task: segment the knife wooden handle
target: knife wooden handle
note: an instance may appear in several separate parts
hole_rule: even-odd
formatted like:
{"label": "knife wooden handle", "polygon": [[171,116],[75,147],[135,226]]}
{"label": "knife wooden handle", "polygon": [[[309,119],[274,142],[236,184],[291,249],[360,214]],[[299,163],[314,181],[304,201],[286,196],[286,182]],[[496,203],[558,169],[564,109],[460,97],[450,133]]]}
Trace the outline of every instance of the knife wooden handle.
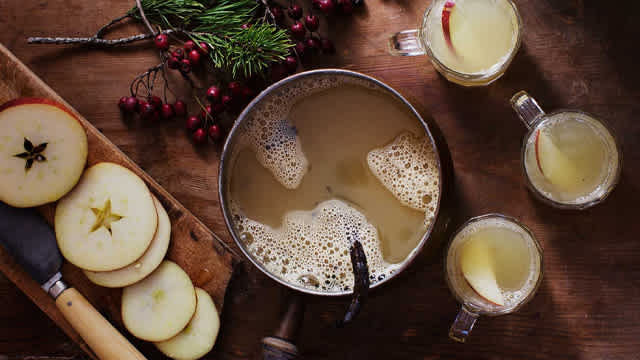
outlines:
{"label": "knife wooden handle", "polygon": [[143,360],[147,359],[121,334],[74,288],[68,288],[57,297],[56,302],[58,308],[73,327],[97,356],[100,360],[122,360],[124,359]]}

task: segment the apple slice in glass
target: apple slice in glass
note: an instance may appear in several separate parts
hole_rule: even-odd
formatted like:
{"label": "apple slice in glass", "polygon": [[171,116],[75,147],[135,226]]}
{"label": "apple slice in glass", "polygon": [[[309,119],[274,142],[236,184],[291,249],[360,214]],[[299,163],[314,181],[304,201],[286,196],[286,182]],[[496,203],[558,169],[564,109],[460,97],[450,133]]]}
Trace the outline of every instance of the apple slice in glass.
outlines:
{"label": "apple slice in glass", "polygon": [[450,49],[453,51],[454,49],[451,38],[451,17],[453,9],[455,6],[455,1],[451,0],[447,0],[444,4],[442,12],[442,22],[443,34],[446,41]]}
{"label": "apple slice in glass", "polygon": [[464,277],[472,288],[481,296],[487,300],[497,305],[504,306],[504,299],[496,278],[491,252],[487,242],[479,238],[469,240],[462,248],[459,259],[462,273]]}
{"label": "apple slice in glass", "polygon": [[556,145],[552,137],[544,131],[538,130],[536,134],[535,146],[537,163],[541,173],[550,183],[562,189],[569,190],[576,187],[581,179],[581,175],[568,157]]}
{"label": "apple slice in glass", "polygon": [[19,98],[0,105],[0,200],[14,207],[33,207],[56,201],[70,191],[79,180],[85,167],[88,153],[88,145],[86,133],[78,118],[68,109],[62,105],[49,99],[35,98]]}

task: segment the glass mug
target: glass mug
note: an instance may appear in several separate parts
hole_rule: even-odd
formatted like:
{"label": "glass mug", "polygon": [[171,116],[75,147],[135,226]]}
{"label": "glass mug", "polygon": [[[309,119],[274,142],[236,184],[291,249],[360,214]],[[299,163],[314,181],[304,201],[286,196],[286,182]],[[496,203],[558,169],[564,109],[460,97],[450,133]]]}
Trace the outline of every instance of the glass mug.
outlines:
{"label": "glass mug", "polygon": [[595,205],[606,199],[619,181],[622,164],[622,154],[613,132],[604,122],[585,112],[574,110],[562,110],[546,114],[534,99],[522,90],[511,98],[511,106],[529,130],[523,141],[522,152],[522,169],[528,188],[538,199],[556,208],[581,210]]}
{"label": "glass mug", "polygon": [[[529,229],[514,218],[500,214],[487,214],[469,220],[459,228],[450,241],[445,257],[445,278],[451,291],[462,306],[449,331],[449,338],[459,342],[465,342],[480,315],[495,316],[513,313],[533,298],[541,282],[543,274],[542,253],[541,247]],[[477,288],[484,282],[470,281],[466,276],[480,278],[478,269],[483,270],[482,263],[488,266],[483,274],[493,273],[494,294],[499,290],[502,302],[501,306],[481,295],[482,289]],[[465,256],[473,259],[471,267]],[[474,263],[476,272],[472,271]]]}
{"label": "glass mug", "polygon": [[[403,56],[428,55],[435,69],[450,81],[465,86],[485,86],[500,78],[505,72],[521,45],[523,28],[521,19],[515,4],[510,0],[433,0],[424,13],[420,28],[397,33],[390,38],[389,51],[392,55]],[[445,23],[448,31],[445,36]]]}

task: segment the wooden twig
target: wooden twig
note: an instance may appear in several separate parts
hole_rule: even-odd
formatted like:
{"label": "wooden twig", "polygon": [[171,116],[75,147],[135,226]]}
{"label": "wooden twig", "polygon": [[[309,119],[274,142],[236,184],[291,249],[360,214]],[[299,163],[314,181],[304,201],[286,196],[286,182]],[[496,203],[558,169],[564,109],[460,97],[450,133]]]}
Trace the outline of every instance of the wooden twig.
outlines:
{"label": "wooden twig", "polygon": [[143,8],[141,4],[141,0],[135,0],[140,14],[142,19],[144,23],[153,35],[155,36],[157,32],[155,30],[151,25],[146,16],[144,12]]}
{"label": "wooden twig", "polygon": [[[95,36],[91,37],[29,37],[26,41],[30,44],[87,44],[103,46],[113,46],[122,45],[138,41],[149,39],[154,37],[154,34],[146,33],[148,34],[140,34],[118,39],[103,39]],[[166,30],[161,33],[170,34],[179,31],[173,30]]]}

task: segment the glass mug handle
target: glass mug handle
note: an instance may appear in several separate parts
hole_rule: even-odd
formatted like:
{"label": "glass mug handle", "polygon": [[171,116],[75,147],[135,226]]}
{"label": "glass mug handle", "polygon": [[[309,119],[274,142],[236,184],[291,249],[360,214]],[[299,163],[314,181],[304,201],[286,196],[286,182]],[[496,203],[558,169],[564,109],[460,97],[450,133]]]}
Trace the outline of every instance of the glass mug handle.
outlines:
{"label": "glass mug handle", "polygon": [[423,47],[419,38],[419,29],[412,29],[399,32],[391,36],[388,43],[389,51],[390,54],[396,56],[413,56],[426,54],[424,47]]}
{"label": "glass mug handle", "polygon": [[531,129],[534,123],[540,119],[545,113],[534,98],[533,98],[525,91],[520,91],[514,95],[511,99],[511,106],[528,129]]}
{"label": "glass mug handle", "polygon": [[460,310],[457,315],[456,318],[450,328],[449,332],[449,336],[451,339],[461,343],[464,343],[471,332],[479,316],[480,315],[470,310],[464,305],[462,305]]}

